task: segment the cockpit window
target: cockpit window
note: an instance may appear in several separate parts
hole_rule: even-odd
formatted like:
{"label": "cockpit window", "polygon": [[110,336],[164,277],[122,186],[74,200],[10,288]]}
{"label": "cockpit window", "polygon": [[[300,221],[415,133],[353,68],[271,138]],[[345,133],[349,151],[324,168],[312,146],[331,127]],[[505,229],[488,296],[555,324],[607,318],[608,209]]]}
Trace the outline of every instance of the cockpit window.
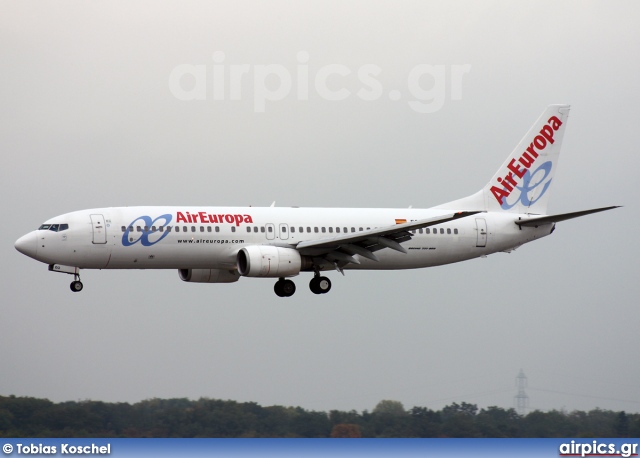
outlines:
{"label": "cockpit window", "polygon": [[68,229],[70,225],[66,224],[42,224],[39,228],[38,230],[49,230],[55,232],[60,232]]}

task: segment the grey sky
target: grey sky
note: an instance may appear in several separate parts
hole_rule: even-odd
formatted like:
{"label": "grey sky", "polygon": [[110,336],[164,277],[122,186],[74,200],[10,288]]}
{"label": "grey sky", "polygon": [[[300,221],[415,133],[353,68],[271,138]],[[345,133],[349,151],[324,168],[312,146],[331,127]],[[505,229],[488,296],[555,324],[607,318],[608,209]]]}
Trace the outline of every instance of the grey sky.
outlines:
{"label": "grey sky", "polygon": [[[328,410],[372,409],[381,398],[438,409],[455,401],[512,407],[518,370],[528,375],[531,408],[640,410],[638,243],[639,160],[637,142],[640,60],[640,6],[635,2],[154,2],[55,2],[7,1],[0,15],[0,145],[3,161],[0,183],[5,222],[1,237],[3,299],[0,306],[0,394],[45,397],[55,401],[86,399],[133,402],[152,397],[209,397]],[[559,224],[554,235],[510,253],[438,268],[410,271],[329,273],[334,289],[318,297],[308,291],[309,274],[297,277],[298,293],[288,300],[275,297],[270,279],[243,279],[229,286],[181,283],[175,271],[84,271],[84,292],[72,295],[68,278],[14,251],[13,241],[52,216],[85,208],[132,205],[248,205],[374,207],[427,207],[472,194],[486,183],[544,108],[553,102],[573,105],[550,201],[550,212],[565,212],[610,205],[624,208]],[[284,100],[266,103],[265,113],[254,112],[256,66],[277,64],[296,76],[299,52],[308,53],[309,100],[298,100],[296,83]],[[433,114],[419,114],[409,106],[408,74],[421,64],[443,66],[446,77],[444,106]],[[225,65],[250,65],[239,100],[213,100],[213,55],[222,50]],[[206,100],[180,101],[170,91],[170,72],[182,64],[207,66]],[[330,65],[346,66],[352,74],[327,79],[331,90],[346,88],[351,95],[342,101],[326,101],[312,83],[319,70]],[[371,102],[360,99],[358,69],[368,64],[378,65],[382,96]],[[462,79],[460,100],[452,100],[450,75],[456,65],[471,66]],[[428,90],[436,79],[425,74],[419,85]],[[187,76],[181,82],[188,91],[196,82]],[[272,91],[279,83],[275,75],[265,83]],[[391,90],[400,91],[400,100],[390,100]]]}

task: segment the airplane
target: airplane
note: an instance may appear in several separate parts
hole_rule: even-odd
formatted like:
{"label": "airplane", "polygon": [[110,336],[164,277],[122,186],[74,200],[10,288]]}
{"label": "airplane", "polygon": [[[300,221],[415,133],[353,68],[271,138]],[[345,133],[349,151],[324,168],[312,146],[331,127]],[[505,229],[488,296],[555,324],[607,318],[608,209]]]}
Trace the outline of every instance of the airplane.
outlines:
{"label": "airplane", "polygon": [[425,268],[468,260],[499,252],[510,252],[522,245],[551,234],[558,222],[619,207],[613,206],[553,215],[546,214],[550,188],[557,166],[562,141],[570,109],[570,105],[549,105],[487,184],[475,194],[427,209],[400,208],[333,208],[263,207],[149,206],[100,208],[71,212],[50,219],[15,242],[15,248],[21,253],[48,265],[50,271],[74,275],[70,290],[77,293],[84,288],[80,276],[80,269],[177,269],[180,280],[193,283],[233,283],[244,277],[277,278],[273,291],[280,297],[291,297],[297,289],[291,278],[305,271],[314,273],[308,287],[314,294],[326,294],[332,287],[331,281],[321,273],[335,270],[343,274],[348,269],[383,270]]}

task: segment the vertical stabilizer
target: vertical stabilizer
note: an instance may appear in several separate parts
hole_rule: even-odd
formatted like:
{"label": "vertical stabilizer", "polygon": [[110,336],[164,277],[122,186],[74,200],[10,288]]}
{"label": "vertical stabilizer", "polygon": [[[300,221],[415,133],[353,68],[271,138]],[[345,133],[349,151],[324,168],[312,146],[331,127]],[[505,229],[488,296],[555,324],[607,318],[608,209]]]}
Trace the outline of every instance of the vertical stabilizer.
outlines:
{"label": "vertical stabilizer", "polygon": [[518,144],[514,150],[483,189],[474,195],[442,205],[437,207],[458,210],[477,210],[537,214],[546,214],[550,187],[557,167],[560,150],[569,112],[570,105],[550,105],[542,114]]}

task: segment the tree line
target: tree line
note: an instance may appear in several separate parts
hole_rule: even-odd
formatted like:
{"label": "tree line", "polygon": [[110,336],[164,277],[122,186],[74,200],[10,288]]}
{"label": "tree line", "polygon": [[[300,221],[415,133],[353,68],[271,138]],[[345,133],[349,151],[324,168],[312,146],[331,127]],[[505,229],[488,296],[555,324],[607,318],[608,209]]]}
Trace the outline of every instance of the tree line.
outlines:
{"label": "tree line", "polygon": [[546,412],[535,410],[523,416],[517,414],[515,410],[498,407],[478,408],[476,404],[454,403],[436,411],[425,407],[404,408],[399,401],[382,400],[372,411],[312,411],[297,407],[270,406],[263,407],[254,402],[241,402],[203,398],[196,400],[180,399],[151,399],[132,404],[126,403],[108,403],[90,400],[55,403],[48,400],[29,397],[0,396],[0,437],[121,437],[238,438],[259,437],[270,438],[299,437],[306,438],[359,437],[430,438],[434,437],[503,438],[544,437],[640,437],[640,414],[596,409],[588,412],[578,411],[569,412],[554,410]]}

